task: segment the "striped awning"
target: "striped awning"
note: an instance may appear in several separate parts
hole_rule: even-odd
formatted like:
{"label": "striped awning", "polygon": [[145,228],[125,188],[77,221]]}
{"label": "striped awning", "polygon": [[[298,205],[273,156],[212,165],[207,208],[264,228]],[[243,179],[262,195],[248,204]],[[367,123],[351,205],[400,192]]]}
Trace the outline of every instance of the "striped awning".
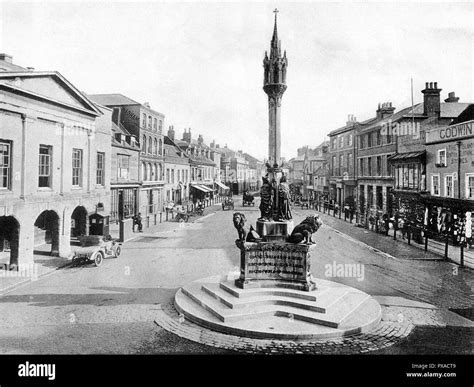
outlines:
{"label": "striped awning", "polygon": [[206,193],[210,192],[214,191],[213,190],[205,186],[197,184],[194,184],[190,185],[194,188],[195,188],[201,191]]}
{"label": "striped awning", "polygon": [[215,183],[220,187],[225,190],[230,189],[229,187],[220,182],[216,181]]}

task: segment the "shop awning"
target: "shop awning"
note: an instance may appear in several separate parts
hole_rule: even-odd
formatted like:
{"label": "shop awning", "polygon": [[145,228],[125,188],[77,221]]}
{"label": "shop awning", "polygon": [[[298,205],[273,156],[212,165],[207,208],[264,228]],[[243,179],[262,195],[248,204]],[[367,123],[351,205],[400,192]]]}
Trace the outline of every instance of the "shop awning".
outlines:
{"label": "shop awning", "polygon": [[210,191],[207,189],[208,188],[200,185],[195,184],[197,185],[191,185],[191,187],[192,187],[206,193]]}
{"label": "shop awning", "polygon": [[211,188],[203,185],[200,186],[206,190],[206,192],[212,192],[215,190]]}
{"label": "shop awning", "polygon": [[225,190],[230,189],[229,187],[220,182],[216,182],[218,181],[214,182],[220,187]]}
{"label": "shop awning", "polygon": [[391,162],[395,162],[414,161],[422,161],[425,159],[426,155],[426,151],[424,149],[423,151],[413,152],[398,153],[388,157],[387,160]]}

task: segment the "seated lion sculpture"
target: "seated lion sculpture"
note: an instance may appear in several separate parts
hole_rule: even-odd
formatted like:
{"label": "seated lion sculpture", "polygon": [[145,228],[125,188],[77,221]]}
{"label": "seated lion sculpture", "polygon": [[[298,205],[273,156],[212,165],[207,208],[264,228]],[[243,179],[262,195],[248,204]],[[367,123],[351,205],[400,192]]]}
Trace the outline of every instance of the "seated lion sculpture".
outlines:
{"label": "seated lion sculpture", "polygon": [[245,241],[248,232],[244,226],[245,226],[246,218],[244,214],[239,212],[235,212],[233,215],[233,222],[234,226],[237,230],[239,239],[241,241]]}
{"label": "seated lion sculpture", "polygon": [[290,236],[288,237],[287,242],[294,243],[299,243],[305,241],[306,244],[313,244],[312,238],[312,234],[316,232],[323,224],[318,214],[313,216],[309,216],[294,228]]}

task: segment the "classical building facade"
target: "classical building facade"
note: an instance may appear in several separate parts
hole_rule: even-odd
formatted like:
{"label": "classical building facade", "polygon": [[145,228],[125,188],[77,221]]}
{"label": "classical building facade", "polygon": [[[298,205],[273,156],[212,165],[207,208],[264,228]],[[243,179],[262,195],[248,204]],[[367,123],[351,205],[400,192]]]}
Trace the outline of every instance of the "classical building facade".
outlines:
{"label": "classical building facade", "polygon": [[48,251],[53,255],[69,257],[71,236],[88,233],[89,215],[99,212],[107,213],[110,209],[111,121],[111,111],[97,106],[57,71],[11,71],[11,56],[0,56],[0,67],[7,71],[0,71],[0,125],[2,129],[0,137],[0,248],[10,250],[10,264],[30,264],[34,262],[34,252],[41,244],[43,252]]}
{"label": "classical building facade", "polygon": [[148,103],[140,103],[120,94],[98,94],[89,96],[96,102],[113,109],[113,121],[122,125],[131,134],[137,137],[141,147],[140,156],[140,179],[141,185],[139,193],[138,206],[138,211],[143,217],[154,218],[162,211],[163,205],[164,172],[163,161],[163,131],[164,115],[152,109]]}

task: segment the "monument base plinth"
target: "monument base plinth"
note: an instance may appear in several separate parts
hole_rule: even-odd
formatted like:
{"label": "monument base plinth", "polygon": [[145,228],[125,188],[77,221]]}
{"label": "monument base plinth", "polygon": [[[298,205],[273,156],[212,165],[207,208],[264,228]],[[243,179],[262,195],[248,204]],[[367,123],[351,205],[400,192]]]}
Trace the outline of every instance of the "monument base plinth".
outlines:
{"label": "monument base plinth", "polygon": [[245,280],[237,279],[235,282],[235,286],[241,289],[246,289],[269,288],[282,288],[298,290],[305,291],[311,291],[317,288],[315,282],[304,281],[300,282],[294,281],[274,280],[270,279],[249,279]]}
{"label": "monument base plinth", "polygon": [[294,227],[293,221],[266,221],[256,220],[256,232],[261,236],[263,241],[268,242],[286,242],[287,237],[290,235]]}
{"label": "monument base plinth", "polygon": [[244,242],[237,239],[236,244],[239,248],[241,252],[240,277],[235,281],[235,285],[241,289],[250,288],[280,287],[308,291],[316,290],[316,285],[312,279],[310,271],[310,266],[311,258],[310,251],[314,249],[316,245],[300,244],[295,244],[284,242]]}

